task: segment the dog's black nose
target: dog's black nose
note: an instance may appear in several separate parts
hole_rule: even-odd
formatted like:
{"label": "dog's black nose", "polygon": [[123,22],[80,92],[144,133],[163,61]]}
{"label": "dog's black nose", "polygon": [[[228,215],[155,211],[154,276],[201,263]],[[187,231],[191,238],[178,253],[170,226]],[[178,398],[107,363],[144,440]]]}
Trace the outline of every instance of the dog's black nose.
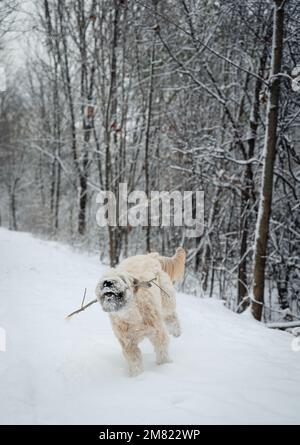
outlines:
{"label": "dog's black nose", "polygon": [[113,282],[108,280],[105,280],[103,283],[103,287],[112,287],[113,286]]}

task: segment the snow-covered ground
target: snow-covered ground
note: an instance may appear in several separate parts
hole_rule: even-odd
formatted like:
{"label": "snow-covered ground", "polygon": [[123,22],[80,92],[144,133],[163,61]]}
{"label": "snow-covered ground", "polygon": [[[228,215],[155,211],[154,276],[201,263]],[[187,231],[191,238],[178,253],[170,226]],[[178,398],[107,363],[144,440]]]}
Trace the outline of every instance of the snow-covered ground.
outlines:
{"label": "snow-covered ground", "polygon": [[6,330],[6,352],[0,351],[0,424],[19,424],[85,423],[110,424],[153,424],[300,423],[300,352],[294,352],[291,347],[292,337],[286,333],[267,329],[245,315],[239,316],[227,310],[219,301],[202,299],[182,294],[178,295],[178,310],[184,332],[180,339],[171,339],[171,352],[173,363],[161,366],[155,364],[151,346],[146,341],[142,345],[146,371],[136,378],[129,378],[119,345],[113,334],[106,314],[96,304],[66,323],[64,316],[80,306],[84,287],[88,288],[87,301],[94,298],[95,285],[103,269],[96,257],[76,253],[69,248],[54,242],[41,241],[28,234],[11,232],[0,228],[0,326]]}

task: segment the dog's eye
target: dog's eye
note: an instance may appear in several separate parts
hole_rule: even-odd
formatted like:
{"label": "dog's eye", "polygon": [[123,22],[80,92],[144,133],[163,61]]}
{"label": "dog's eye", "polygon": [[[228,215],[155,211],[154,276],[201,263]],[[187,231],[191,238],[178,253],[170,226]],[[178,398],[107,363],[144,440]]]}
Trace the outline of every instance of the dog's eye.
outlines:
{"label": "dog's eye", "polygon": [[103,287],[112,287],[113,285],[114,284],[110,281],[106,280],[103,282]]}

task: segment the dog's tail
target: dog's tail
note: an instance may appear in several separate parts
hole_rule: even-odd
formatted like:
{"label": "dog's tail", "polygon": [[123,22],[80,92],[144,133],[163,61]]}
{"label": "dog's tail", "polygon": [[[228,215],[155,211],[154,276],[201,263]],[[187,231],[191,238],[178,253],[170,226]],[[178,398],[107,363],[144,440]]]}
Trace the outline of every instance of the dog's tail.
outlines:
{"label": "dog's tail", "polygon": [[183,278],[185,268],[186,252],[182,247],[178,247],[174,256],[170,257],[159,256],[158,254],[150,254],[156,257],[159,261],[161,265],[163,270],[169,275],[172,281],[177,281]]}

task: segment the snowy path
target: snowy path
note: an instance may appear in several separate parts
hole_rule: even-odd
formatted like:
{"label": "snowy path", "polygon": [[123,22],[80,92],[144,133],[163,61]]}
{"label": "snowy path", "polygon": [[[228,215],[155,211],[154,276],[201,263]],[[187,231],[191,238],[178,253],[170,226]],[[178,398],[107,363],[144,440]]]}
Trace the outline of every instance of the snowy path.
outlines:
{"label": "snowy path", "polygon": [[113,335],[106,315],[95,305],[67,323],[63,317],[80,305],[84,286],[88,288],[87,301],[94,298],[94,287],[102,270],[96,258],[74,252],[70,249],[57,243],[41,241],[27,234],[10,232],[0,228],[0,325],[7,332],[7,352],[0,352],[0,423],[27,423],[31,424],[74,423],[120,424],[133,423],[147,424],[260,423],[300,423],[300,353],[291,350],[291,335],[267,329],[245,316],[239,316],[228,311],[218,301],[202,300],[186,295],[178,295],[178,310],[183,329],[183,336],[171,341],[172,364],[156,367],[150,344],[142,343],[146,370],[141,376],[131,379],[126,376],[126,368],[118,343]]}

